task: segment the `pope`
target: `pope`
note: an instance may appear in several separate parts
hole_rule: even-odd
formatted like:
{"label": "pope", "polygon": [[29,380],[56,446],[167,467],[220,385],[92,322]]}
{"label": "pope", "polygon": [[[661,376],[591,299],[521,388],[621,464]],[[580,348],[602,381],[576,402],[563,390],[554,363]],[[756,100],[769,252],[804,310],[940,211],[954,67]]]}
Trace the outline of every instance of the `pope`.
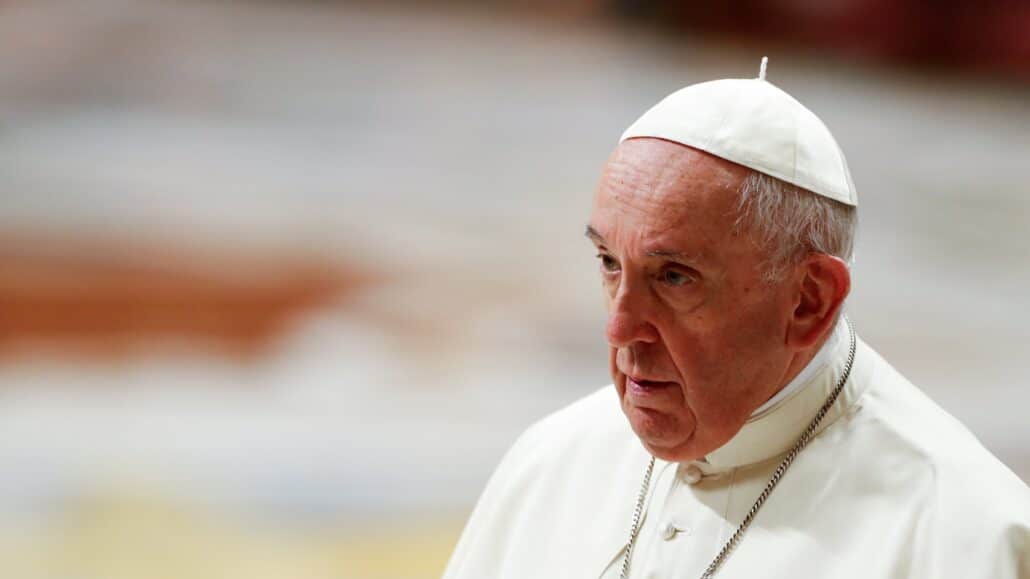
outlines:
{"label": "pope", "polygon": [[765,60],[758,78],[717,80],[689,86],[666,97],[627,129],[603,169],[586,232],[596,250],[608,314],[609,369],[614,383],[537,422],[516,441],[492,476],[468,522],[444,575],[445,579],[777,577],[1030,579],[1030,490],[965,429],[861,340],[843,310],[851,285],[850,266],[858,200],[845,157],[828,129],[813,112],[765,79]]}

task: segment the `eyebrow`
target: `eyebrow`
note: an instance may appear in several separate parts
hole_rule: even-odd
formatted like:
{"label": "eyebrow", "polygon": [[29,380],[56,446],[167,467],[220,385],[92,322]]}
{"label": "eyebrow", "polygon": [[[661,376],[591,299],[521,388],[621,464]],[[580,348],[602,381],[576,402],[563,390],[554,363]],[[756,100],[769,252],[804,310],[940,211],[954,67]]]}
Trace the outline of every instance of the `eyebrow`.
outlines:
{"label": "eyebrow", "polygon": [[695,255],[684,252],[658,249],[656,250],[648,251],[645,255],[649,257],[659,257],[677,260],[694,261],[698,260]]}
{"label": "eyebrow", "polygon": [[[660,249],[656,249],[644,253],[648,257],[665,258],[680,261],[694,262],[698,261],[698,256],[690,253],[679,251]],[[597,244],[602,246],[607,244],[604,238],[592,227],[588,224],[585,231],[585,236],[589,238]]]}

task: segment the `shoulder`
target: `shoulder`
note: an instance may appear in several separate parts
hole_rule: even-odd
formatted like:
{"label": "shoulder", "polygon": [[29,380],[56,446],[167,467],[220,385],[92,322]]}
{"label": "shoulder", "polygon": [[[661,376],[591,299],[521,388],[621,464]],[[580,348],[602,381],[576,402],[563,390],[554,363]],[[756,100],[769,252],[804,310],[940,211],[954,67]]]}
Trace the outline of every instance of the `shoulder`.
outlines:
{"label": "shoulder", "polygon": [[642,454],[642,450],[623,413],[615,388],[610,385],[597,390],[542,418],[527,428],[511,447],[499,467],[508,470],[516,469],[521,471],[543,469],[550,473],[563,473],[568,476],[577,471],[591,471],[590,465],[611,464],[622,453]]}
{"label": "shoulder", "polygon": [[854,376],[862,391],[846,412],[813,441],[800,457],[795,475],[807,474],[811,487],[824,489],[808,499],[829,524],[823,532],[832,534],[836,528],[848,529],[837,537],[842,545],[852,545],[858,536],[882,542],[884,548],[879,564],[894,570],[889,576],[920,577],[1020,577],[1019,569],[1030,569],[1030,489],[977,440],[976,436],[865,344],[859,345]]}
{"label": "shoulder", "polygon": [[589,441],[580,436],[587,430],[596,434],[619,434],[628,431],[628,425],[621,411],[617,394],[613,386],[609,385],[599,389],[540,419],[527,428],[517,441],[515,446],[534,446],[546,443],[559,451],[568,446],[577,446]]}
{"label": "shoulder", "polygon": [[534,423],[514,443],[491,476],[459,541],[445,575],[448,579],[471,577],[543,576],[537,566],[544,565],[549,557],[559,557],[564,563],[551,561],[558,566],[592,560],[598,552],[614,552],[624,537],[624,523],[630,518],[632,505],[623,498],[633,495],[649,456],[634,435],[622,413],[614,387],[608,386],[584,397]]}
{"label": "shoulder", "polygon": [[649,457],[633,433],[622,413],[617,395],[613,387],[609,386],[598,390],[539,420],[525,430],[508,450],[491,476],[476,508],[499,509],[525,509],[538,503],[545,505],[566,493],[573,492],[577,498],[604,488],[595,484],[598,479],[611,478],[611,472],[627,467],[640,473],[637,465]]}
{"label": "shoulder", "polygon": [[[953,547],[991,555],[998,564],[1010,559],[1001,554],[1015,545],[1030,542],[1030,491],[1024,482],[996,457],[962,424],[871,349],[867,349],[873,361],[869,388],[859,401],[860,408],[848,429],[862,464],[875,467],[857,476],[871,484],[866,489],[876,489],[879,496],[901,498],[916,509],[919,519],[927,524],[921,528],[922,539],[946,549]],[[1030,543],[1016,549],[1026,558]]]}
{"label": "shoulder", "polygon": [[944,482],[980,478],[986,483],[1010,486],[1014,483],[1025,492],[1027,486],[984,446],[968,428],[934,401],[870,348],[868,352],[874,357],[870,388],[860,402],[867,419],[865,426],[875,431],[895,452],[903,453],[909,464]]}

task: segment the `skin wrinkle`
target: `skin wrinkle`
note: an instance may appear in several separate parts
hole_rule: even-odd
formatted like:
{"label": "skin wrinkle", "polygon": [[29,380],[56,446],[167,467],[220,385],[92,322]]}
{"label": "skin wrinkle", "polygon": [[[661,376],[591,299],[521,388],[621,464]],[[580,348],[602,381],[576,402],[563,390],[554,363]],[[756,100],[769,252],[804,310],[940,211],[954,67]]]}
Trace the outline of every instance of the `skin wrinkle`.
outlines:
{"label": "skin wrinkle", "polygon": [[[826,260],[800,263],[780,284],[763,283],[760,266],[767,252],[749,233],[735,228],[737,191],[748,169],[697,150],[665,141],[645,138],[623,141],[605,165],[587,232],[602,256],[601,272],[609,313],[607,335],[610,347],[610,369],[626,416],[647,450],[668,461],[697,459],[725,443],[744,424],[751,412],[788,382],[809,361],[830,331],[829,311],[836,312],[847,291],[847,272],[818,273]],[[667,383],[672,386],[646,390],[628,387],[627,374],[641,380]]]}

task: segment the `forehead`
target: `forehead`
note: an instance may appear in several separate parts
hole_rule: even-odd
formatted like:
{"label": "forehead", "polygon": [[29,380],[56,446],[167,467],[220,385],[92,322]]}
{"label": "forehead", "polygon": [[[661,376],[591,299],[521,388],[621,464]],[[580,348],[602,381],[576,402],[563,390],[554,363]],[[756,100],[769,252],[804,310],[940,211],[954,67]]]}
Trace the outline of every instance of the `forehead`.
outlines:
{"label": "forehead", "polygon": [[625,240],[658,241],[683,241],[712,242],[731,234],[735,221],[739,187],[747,172],[745,168],[696,149],[658,139],[629,139],[619,145],[606,164],[599,184],[590,225],[604,237],[617,236]]}

